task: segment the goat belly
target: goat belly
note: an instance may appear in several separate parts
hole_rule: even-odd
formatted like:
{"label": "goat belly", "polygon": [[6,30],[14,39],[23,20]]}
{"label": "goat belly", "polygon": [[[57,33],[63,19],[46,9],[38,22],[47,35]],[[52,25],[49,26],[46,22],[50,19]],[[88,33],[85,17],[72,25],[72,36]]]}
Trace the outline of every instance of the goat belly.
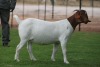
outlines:
{"label": "goat belly", "polygon": [[51,44],[58,41],[58,36],[54,35],[56,36],[50,35],[45,35],[47,34],[41,35],[43,34],[39,34],[33,37],[33,42],[39,44]]}
{"label": "goat belly", "polygon": [[56,42],[58,41],[46,38],[39,39],[35,38],[37,39],[33,39],[33,43],[40,44],[51,44]]}

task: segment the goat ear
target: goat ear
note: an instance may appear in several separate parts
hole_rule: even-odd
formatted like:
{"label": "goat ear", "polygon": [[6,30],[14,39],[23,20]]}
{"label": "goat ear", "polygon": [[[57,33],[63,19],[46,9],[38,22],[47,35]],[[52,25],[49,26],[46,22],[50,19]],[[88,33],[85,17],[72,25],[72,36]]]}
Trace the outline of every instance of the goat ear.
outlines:
{"label": "goat ear", "polygon": [[80,10],[73,10],[78,12],[75,13],[75,18],[78,19],[80,18]]}
{"label": "goat ear", "polygon": [[79,19],[80,18],[80,14],[78,13],[76,13],[75,16],[76,19]]}
{"label": "goat ear", "polygon": [[81,18],[80,13],[81,12],[76,12],[75,17],[76,21],[80,23],[81,21],[80,16]]}

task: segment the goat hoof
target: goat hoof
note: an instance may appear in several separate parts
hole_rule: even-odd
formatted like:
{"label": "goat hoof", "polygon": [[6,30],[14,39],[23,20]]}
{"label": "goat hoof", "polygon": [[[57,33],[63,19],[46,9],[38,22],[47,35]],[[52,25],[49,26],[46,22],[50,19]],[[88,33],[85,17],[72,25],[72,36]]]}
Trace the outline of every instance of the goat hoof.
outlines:
{"label": "goat hoof", "polygon": [[30,58],[30,60],[34,61],[38,61],[37,60],[36,58]]}
{"label": "goat hoof", "polygon": [[15,59],[16,63],[17,62],[21,61],[19,59]]}
{"label": "goat hoof", "polygon": [[69,64],[68,60],[67,62],[63,62],[66,64]]}
{"label": "goat hoof", "polygon": [[55,59],[51,60],[54,61],[55,61]]}
{"label": "goat hoof", "polygon": [[37,61],[37,59],[33,59],[33,61]]}
{"label": "goat hoof", "polygon": [[55,59],[51,58],[52,61],[55,61]]}

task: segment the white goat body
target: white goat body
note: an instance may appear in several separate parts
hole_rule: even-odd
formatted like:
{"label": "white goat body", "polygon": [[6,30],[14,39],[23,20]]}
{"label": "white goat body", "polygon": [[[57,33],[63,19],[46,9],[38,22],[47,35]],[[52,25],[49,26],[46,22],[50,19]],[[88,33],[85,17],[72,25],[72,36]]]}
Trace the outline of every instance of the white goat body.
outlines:
{"label": "white goat body", "polygon": [[55,60],[55,54],[57,50],[58,45],[57,43],[58,41],[61,45],[62,50],[64,58],[64,63],[70,63],[67,61],[66,54],[66,44],[69,37],[73,31],[73,28],[70,23],[67,19],[62,20],[53,22],[41,20],[33,18],[29,18],[21,21],[18,17],[17,15],[13,16],[17,19],[16,20],[19,24],[18,31],[19,29],[20,42],[17,47],[16,49],[15,60],[19,61],[19,53],[20,49],[24,46],[27,41],[28,43],[28,45],[27,45],[29,53],[31,60],[36,60],[32,53],[32,47],[31,49],[32,45],[31,47],[32,41],[33,43],[44,44],[54,44],[54,46],[51,58],[54,62]]}

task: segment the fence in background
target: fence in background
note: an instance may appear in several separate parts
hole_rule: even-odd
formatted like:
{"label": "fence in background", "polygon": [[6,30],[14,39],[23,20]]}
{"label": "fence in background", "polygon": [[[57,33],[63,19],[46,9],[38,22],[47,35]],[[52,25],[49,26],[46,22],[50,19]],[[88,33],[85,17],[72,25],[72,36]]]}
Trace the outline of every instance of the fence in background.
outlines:
{"label": "fence in background", "polygon": [[[52,13],[52,20],[54,17],[54,9],[55,11],[54,7],[58,5],[63,6],[65,6],[66,8],[66,17],[67,15],[67,10],[68,12],[67,8],[69,6],[73,6],[71,7],[75,6],[79,7],[80,10],[82,6],[91,7],[92,11],[91,9],[92,13],[92,18],[93,16],[93,10],[94,6],[99,7],[100,5],[96,5],[94,4],[99,2],[100,4],[100,1],[98,0],[42,0],[44,1],[40,0],[35,1],[37,0],[27,0],[29,1],[25,0],[18,0],[18,5],[19,3],[23,5],[21,6],[22,12],[21,10],[23,18],[25,17],[25,11],[28,9],[24,7],[28,5],[26,4],[29,4],[34,5],[34,4],[38,6],[37,9],[38,7],[37,13],[38,11],[38,15],[37,15],[39,19],[40,15],[41,11],[40,13],[41,9],[41,7],[39,6],[44,5],[45,8],[44,13],[44,20],[46,20],[46,11],[47,13],[46,9],[48,4],[51,5],[52,5],[52,11],[51,9]],[[34,9],[33,7],[32,9]],[[57,2],[58,1],[60,2]],[[28,13],[27,12],[27,14],[28,14]]]}
{"label": "fence in background", "polygon": [[[74,10],[77,9],[80,9],[84,7],[85,9],[85,6],[88,11],[87,7],[88,7],[92,10],[88,10],[91,11],[91,18],[95,17],[94,16],[94,7],[98,8],[99,6],[100,8],[99,2],[100,4],[100,0],[18,0],[16,7],[16,8],[12,14],[11,12],[11,28],[13,25],[13,21],[14,23],[12,16],[13,18],[13,14],[17,14],[18,15],[23,19],[27,17],[33,17],[46,20],[53,20],[57,19],[57,20],[61,18],[65,18],[69,16],[70,9],[68,8],[71,7],[77,7],[72,9]],[[61,8],[64,10],[61,10],[65,13],[58,12],[57,14],[57,10],[62,9]],[[60,13],[60,18],[58,18],[58,17]],[[56,7],[61,7],[57,9]],[[80,27],[79,25],[79,29],[80,31]]]}

